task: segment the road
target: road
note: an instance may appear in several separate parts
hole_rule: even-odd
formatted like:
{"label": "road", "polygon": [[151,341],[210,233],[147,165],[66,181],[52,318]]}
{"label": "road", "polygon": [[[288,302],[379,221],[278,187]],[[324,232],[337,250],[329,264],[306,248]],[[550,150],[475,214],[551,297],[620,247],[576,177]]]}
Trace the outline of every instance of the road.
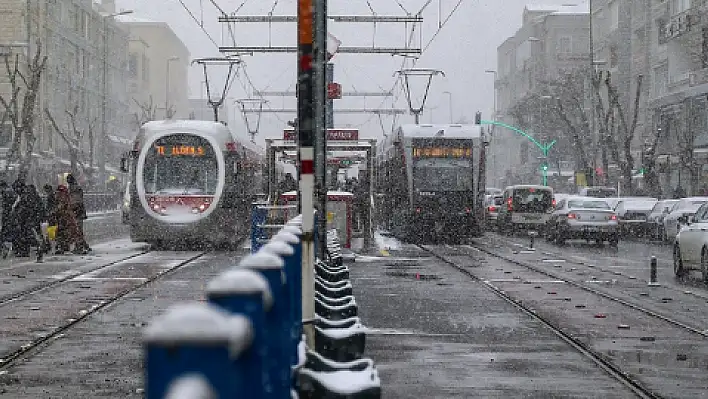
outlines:
{"label": "road", "polygon": [[[669,247],[622,241],[617,249],[574,243],[561,247],[538,240],[531,250],[528,238],[489,235],[460,245],[412,245],[378,237],[379,252],[358,255],[349,265],[362,320],[369,329],[366,354],[376,362],[382,381],[385,398],[554,397],[591,398],[629,398],[635,397],[708,398],[708,290],[696,274],[680,280],[673,279]],[[143,397],[141,332],[151,319],[175,302],[203,299],[203,287],[215,275],[233,266],[248,251],[210,252],[151,251],[145,245],[132,243],[111,216],[94,226],[97,238],[91,256],[51,256],[43,263],[11,258],[0,263],[0,396],[14,398]],[[658,257],[660,287],[647,286],[649,256]]]}

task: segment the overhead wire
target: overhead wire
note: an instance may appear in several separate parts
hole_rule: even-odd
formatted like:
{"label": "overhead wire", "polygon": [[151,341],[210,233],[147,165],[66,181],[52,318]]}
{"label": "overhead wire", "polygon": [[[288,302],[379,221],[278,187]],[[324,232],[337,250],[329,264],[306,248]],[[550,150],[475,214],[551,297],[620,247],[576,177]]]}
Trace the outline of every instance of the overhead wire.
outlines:
{"label": "overhead wire", "polygon": [[218,49],[219,45],[218,44],[204,27],[203,25],[186,5],[183,0],[178,0],[178,1],[194,21],[200,28],[203,32]]}
{"label": "overhead wire", "polygon": [[437,36],[442,29],[451,18],[453,15],[458,9],[464,1],[465,0],[458,0],[457,4],[455,5],[450,13],[442,22],[437,30],[433,35],[426,45],[422,48],[421,52],[423,52],[430,46]]}

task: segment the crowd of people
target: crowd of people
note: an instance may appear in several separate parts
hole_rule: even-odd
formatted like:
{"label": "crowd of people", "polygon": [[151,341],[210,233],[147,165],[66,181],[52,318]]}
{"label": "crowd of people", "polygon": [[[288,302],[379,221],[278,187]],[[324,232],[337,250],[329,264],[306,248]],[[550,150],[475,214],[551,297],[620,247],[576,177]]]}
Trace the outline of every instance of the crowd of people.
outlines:
{"label": "crowd of people", "polygon": [[66,184],[60,184],[55,188],[49,184],[43,186],[44,198],[40,195],[36,187],[18,180],[10,186],[4,181],[0,181],[1,218],[0,223],[0,238],[2,242],[2,257],[6,258],[11,251],[15,257],[29,257],[33,246],[37,251],[37,261],[41,262],[44,255],[53,252],[57,255],[68,253],[87,254],[91,249],[84,236],[83,223],[87,218],[82,189],[73,175],[69,174],[66,178]]}

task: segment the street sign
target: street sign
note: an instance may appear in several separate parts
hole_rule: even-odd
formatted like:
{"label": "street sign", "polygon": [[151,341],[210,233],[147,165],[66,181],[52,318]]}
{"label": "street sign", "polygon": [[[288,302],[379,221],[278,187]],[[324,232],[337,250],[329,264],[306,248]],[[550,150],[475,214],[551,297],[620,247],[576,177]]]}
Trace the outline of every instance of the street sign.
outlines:
{"label": "street sign", "polygon": [[327,96],[329,100],[337,99],[341,99],[342,97],[342,91],[341,84],[337,83],[328,83],[327,90]]}
{"label": "street sign", "polygon": [[[327,129],[327,140],[336,141],[355,141],[359,139],[358,133],[358,129]],[[283,140],[292,141],[296,141],[297,137],[297,132],[293,129],[284,129]]]}

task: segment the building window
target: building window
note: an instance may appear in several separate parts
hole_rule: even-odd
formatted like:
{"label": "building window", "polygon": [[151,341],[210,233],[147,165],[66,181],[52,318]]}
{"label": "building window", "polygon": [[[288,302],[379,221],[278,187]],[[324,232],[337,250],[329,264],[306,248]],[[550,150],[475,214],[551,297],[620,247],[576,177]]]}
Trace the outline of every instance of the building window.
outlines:
{"label": "building window", "polygon": [[708,68],[708,28],[704,27],[702,29],[702,37],[701,54],[701,58],[702,68]]}
{"label": "building window", "polygon": [[609,64],[611,68],[616,67],[618,63],[618,50],[617,45],[611,45],[609,49],[609,55],[610,57]]}
{"label": "building window", "polygon": [[657,97],[664,95],[667,91],[668,83],[668,65],[665,64],[661,66],[654,69],[653,74],[653,82],[654,96]]}
{"label": "building window", "polygon": [[572,53],[572,41],[571,37],[567,36],[564,36],[559,38],[559,53],[564,54]]}
{"label": "building window", "polygon": [[691,8],[691,0],[672,0],[670,6],[670,11],[671,15],[675,15],[683,12],[686,11]]}
{"label": "building window", "polygon": [[660,45],[665,44],[667,41],[666,28],[667,24],[667,20],[663,18],[656,19],[657,38],[659,46]]}
{"label": "building window", "polygon": [[137,54],[135,53],[131,53],[129,59],[129,64],[128,68],[129,72],[129,76],[132,78],[137,78],[138,76],[138,63]]}
{"label": "building window", "polygon": [[619,25],[619,2],[618,0],[614,0],[610,3],[609,8],[609,17],[610,31],[613,31],[617,29]]}

